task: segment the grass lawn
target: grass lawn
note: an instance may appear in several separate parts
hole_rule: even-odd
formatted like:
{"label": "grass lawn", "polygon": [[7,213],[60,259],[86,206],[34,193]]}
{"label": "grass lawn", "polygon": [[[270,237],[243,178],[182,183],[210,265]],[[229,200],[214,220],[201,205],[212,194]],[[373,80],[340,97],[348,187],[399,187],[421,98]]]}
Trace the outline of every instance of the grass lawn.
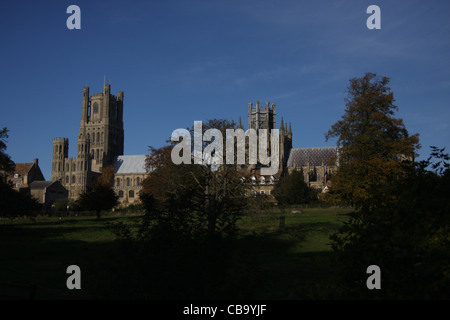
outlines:
{"label": "grass lawn", "polygon": [[[65,293],[69,292],[71,296],[76,296],[81,292],[69,291],[66,286],[66,281],[69,276],[65,271],[69,265],[79,265],[82,272],[82,283],[89,280],[89,273],[84,270],[82,266],[90,264],[94,261],[101,262],[105,252],[114,246],[114,237],[109,224],[116,221],[122,221],[128,224],[138,224],[141,217],[132,215],[123,217],[105,217],[99,220],[94,217],[66,217],[61,220],[57,217],[37,218],[35,223],[27,219],[17,220],[0,220],[0,240],[1,246],[0,263],[1,269],[0,282],[10,282],[22,284],[34,284],[47,288],[61,290]],[[17,292],[21,296],[27,296],[28,289],[0,285],[0,294],[9,294]],[[56,298],[61,297],[59,292],[45,292],[43,297]]]}
{"label": "grass lawn", "polygon": [[[324,285],[333,280],[334,272],[330,257],[332,252],[329,237],[345,221],[350,210],[341,208],[312,208],[304,210],[299,214],[294,214],[288,211],[249,217],[244,217],[240,222],[242,238],[242,249],[254,259],[260,267],[267,280],[262,287],[256,299],[296,299],[305,295],[307,289],[319,284]],[[283,231],[279,229],[281,215],[285,216],[285,226]]]}
{"label": "grass lawn", "polygon": [[[118,245],[111,230],[111,223],[120,221],[136,228],[140,222],[140,216],[130,214],[110,216],[106,215],[99,220],[94,217],[65,217],[61,219],[57,217],[39,218],[34,222],[27,220],[0,220],[0,241],[1,245],[0,264],[1,268],[0,283],[9,282],[21,284],[32,283],[42,287],[61,291],[53,292],[38,288],[37,298],[84,298],[98,295],[93,284],[98,276],[98,271],[109,267],[107,263]],[[264,212],[260,214],[244,216],[239,222],[239,235],[236,241],[234,255],[246,258],[262,280],[250,298],[255,299],[295,299],[303,297],[306,289],[318,284],[325,284],[333,278],[333,267],[330,263],[331,248],[329,244],[329,235],[341,225],[350,210],[341,208],[312,208],[296,214],[277,210]],[[65,271],[69,265],[77,265],[81,267],[82,281],[82,290],[67,290],[66,283],[68,276]],[[0,284],[0,295],[19,295],[26,298],[29,294],[29,289],[11,287]],[[285,217],[285,227],[280,231],[279,226],[281,214]]]}

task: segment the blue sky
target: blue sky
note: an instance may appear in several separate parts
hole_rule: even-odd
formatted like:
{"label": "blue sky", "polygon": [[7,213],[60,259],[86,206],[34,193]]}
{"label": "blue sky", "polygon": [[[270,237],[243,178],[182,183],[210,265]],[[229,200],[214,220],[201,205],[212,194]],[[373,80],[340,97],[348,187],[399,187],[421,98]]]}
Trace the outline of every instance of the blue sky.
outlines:
{"label": "blue sky", "polygon": [[[51,178],[52,141],[54,137],[69,137],[69,156],[75,156],[77,137],[81,115],[82,88],[87,84],[92,93],[101,92],[105,75],[113,93],[124,91],[125,154],[146,154],[149,146],[162,147],[174,129],[192,126],[195,120],[222,118],[246,121],[248,102],[268,101],[277,103],[277,121],[279,125],[281,116],[292,124],[295,147],[332,146],[336,141],[325,141],[324,134],[344,114],[346,90],[350,78],[363,76],[366,71],[389,77],[399,113],[410,133],[419,133],[422,148],[419,152],[422,158],[428,156],[430,144],[450,149],[450,1],[381,1],[377,0],[317,1],[196,0],[192,1],[76,1],[12,1],[2,5],[0,21],[0,127],[8,127],[10,131],[7,152],[16,163],[29,162],[38,157],[46,180]],[[66,28],[67,6],[77,4],[81,10],[81,30],[70,30]],[[381,8],[381,30],[368,30],[366,8],[373,3]]]}

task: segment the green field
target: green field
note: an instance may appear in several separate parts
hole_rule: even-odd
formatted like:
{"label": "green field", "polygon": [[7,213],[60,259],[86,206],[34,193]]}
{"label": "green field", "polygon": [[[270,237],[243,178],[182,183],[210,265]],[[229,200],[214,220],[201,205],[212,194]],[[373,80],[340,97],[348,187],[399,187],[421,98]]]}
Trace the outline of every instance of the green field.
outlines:
{"label": "green field", "polygon": [[[0,239],[1,247],[0,264],[1,268],[0,281],[0,295],[29,297],[29,287],[25,288],[5,285],[5,282],[17,284],[34,284],[38,286],[36,295],[37,299],[82,298],[109,298],[105,291],[114,289],[114,283],[105,286],[98,280],[109,275],[111,262],[123,264],[122,281],[126,282],[127,273],[132,279],[134,271],[130,269],[128,274],[126,261],[121,262],[120,245],[115,239],[111,224],[119,221],[136,228],[140,223],[141,215],[117,215],[105,215],[100,219],[92,217],[40,217],[34,222],[27,219],[17,220],[0,220]],[[252,282],[249,299],[294,299],[311,297],[311,289],[332,282],[335,276],[331,258],[331,249],[328,236],[337,229],[345,220],[350,209],[338,208],[311,208],[303,209],[302,213],[293,213],[289,210],[275,210],[243,216],[239,222],[239,234],[233,245],[233,255],[239,263],[245,262],[248,274],[257,273],[256,281]],[[79,265],[82,273],[82,290],[68,290],[66,286],[67,275],[66,268],[70,265]],[[280,215],[285,217],[284,228],[280,229]]]}

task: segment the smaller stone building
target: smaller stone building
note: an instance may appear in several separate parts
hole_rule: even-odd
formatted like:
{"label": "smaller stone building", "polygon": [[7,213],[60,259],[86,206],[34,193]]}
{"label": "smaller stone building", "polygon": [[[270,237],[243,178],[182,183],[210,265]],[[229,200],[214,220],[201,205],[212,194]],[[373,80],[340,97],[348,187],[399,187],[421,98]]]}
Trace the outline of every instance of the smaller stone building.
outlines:
{"label": "smaller stone building", "polygon": [[7,183],[11,184],[14,189],[18,191],[27,192],[29,191],[29,185],[34,181],[45,181],[44,177],[38,163],[38,159],[34,159],[34,161],[30,163],[15,163],[15,171],[7,173],[6,179]]}
{"label": "smaller stone building", "polygon": [[57,199],[64,198],[68,198],[68,192],[66,188],[58,181],[33,181],[29,186],[31,195],[38,200],[39,203],[45,208],[49,208]]}
{"label": "smaller stone building", "polygon": [[141,202],[139,196],[142,189],[141,182],[149,175],[145,165],[146,155],[121,155],[114,158],[113,167],[115,171],[114,182],[114,191],[118,196],[120,205],[127,205]]}
{"label": "smaller stone building", "polygon": [[15,190],[29,194],[38,200],[39,203],[45,208],[49,207],[59,198],[68,198],[68,190],[58,181],[46,181],[39,166],[38,159],[34,159],[34,161],[30,163],[16,163],[14,171],[7,174],[6,180]]}

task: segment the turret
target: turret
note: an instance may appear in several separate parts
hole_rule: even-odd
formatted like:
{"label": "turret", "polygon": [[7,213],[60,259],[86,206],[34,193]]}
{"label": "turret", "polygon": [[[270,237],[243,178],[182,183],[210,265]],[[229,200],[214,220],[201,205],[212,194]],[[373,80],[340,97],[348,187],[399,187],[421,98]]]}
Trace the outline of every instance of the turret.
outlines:
{"label": "turret", "polygon": [[252,127],[252,110],[253,106],[251,102],[249,103],[248,104],[248,128],[251,129]]}
{"label": "turret", "polygon": [[84,87],[83,90],[82,106],[82,110],[81,125],[82,125],[87,122],[88,118],[88,110],[90,106],[89,105],[89,87]]}
{"label": "turret", "polygon": [[276,129],[276,104],[274,103],[273,102],[271,106],[272,108],[272,129]]}
{"label": "turret", "polygon": [[106,119],[108,119],[110,115],[110,84],[106,84],[105,83],[104,88],[103,105],[103,114],[102,116]]}
{"label": "turret", "polygon": [[119,91],[117,97],[118,101],[122,102],[123,104],[124,97],[124,93],[123,91]]}
{"label": "turret", "polygon": [[258,101],[256,101],[256,108],[255,106],[256,112],[256,125],[255,129],[259,129],[259,125],[260,113],[260,102]]}
{"label": "turret", "polygon": [[124,96],[124,92],[119,90],[117,98],[118,116],[118,120],[119,122],[123,122],[123,110]]}

